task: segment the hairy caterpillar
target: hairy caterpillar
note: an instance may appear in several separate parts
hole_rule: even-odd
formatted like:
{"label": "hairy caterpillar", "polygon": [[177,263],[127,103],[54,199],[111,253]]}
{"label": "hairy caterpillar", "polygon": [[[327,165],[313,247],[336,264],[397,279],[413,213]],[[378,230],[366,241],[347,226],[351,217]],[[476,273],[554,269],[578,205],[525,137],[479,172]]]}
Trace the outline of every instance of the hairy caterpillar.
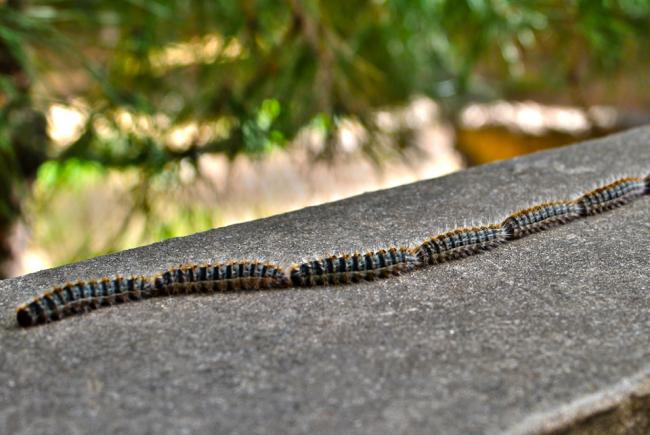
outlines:
{"label": "hairy caterpillar", "polygon": [[623,205],[644,194],[646,190],[646,180],[636,177],[627,177],[615,181],[611,183],[593,190],[585,194],[577,200],[583,215],[590,215],[602,212]]}
{"label": "hairy caterpillar", "polygon": [[79,313],[96,308],[140,299],[147,297],[150,287],[148,280],[142,276],[132,276],[128,278],[116,277],[112,279],[104,278],[98,281],[80,281],[52,289],[35,298],[30,302],[20,305],[17,309],[17,322],[24,327],[61,319],[72,314]]}
{"label": "hairy caterpillar", "polygon": [[580,216],[581,210],[580,206],[574,201],[554,201],[552,202],[547,202],[525,209],[520,210],[514,213],[504,220],[501,225],[505,231],[508,238],[511,239],[519,238],[529,234],[547,229],[553,226],[563,224]]}
{"label": "hairy caterpillar", "polygon": [[575,200],[547,202],[515,212],[501,223],[470,228],[459,228],[431,238],[414,248],[404,247],[326,257],[295,265],[285,271],[278,266],[254,261],[247,261],[212,264],[194,264],[184,265],[150,277],[140,275],[127,278],[118,277],[72,283],[48,291],[17,308],[17,323],[24,327],[44,323],[100,307],[161,295],[197,292],[250,290],[342,284],[387,277],[419,267],[475,254],[492,248],[506,241],[562,224],[579,217],[599,213],[625,204],[644,194],[650,194],[650,174],[643,178],[637,177],[622,178],[586,193]]}
{"label": "hairy caterpillar", "polygon": [[253,290],[288,287],[289,281],[282,269],[276,265],[263,263],[255,261],[251,262],[245,261],[219,264],[185,265],[174,268],[153,277],[152,291],[153,295],[162,295],[198,292],[221,291]]}
{"label": "hairy caterpillar", "polygon": [[335,285],[364,280],[372,280],[378,277],[383,278],[409,270],[419,265],[419,259],[407,248],[392,248],[368,252],[364,254],[358,253],[327,257],[292,266],[289,273],[292,284],[296,287],[301,287],[319,285]]}
{"label": "hairy caterpillar", "polygon": [[422,243],[416,250],[417,256],[423,264],[434,264],[475,254],[492,248],[504,242],[507,235],[505,230],[499,225],[488,225],[476,227],[456,229],[429,239]]}
{"label": "hairy caterpillar", "polygon": [[251,290],[288,287],[289,282],[284,273],[278,266],[256,262],[235,262],[226,264],[185,265],[148,278],[141,276],[106,278],[100,280],[82,281],[67,284],[48,291],[17,308],[17,320],[20,326],[29,326],[61,319],[72,314],[80,313],[103,306],[107,306],[152,297],[202,291]]}

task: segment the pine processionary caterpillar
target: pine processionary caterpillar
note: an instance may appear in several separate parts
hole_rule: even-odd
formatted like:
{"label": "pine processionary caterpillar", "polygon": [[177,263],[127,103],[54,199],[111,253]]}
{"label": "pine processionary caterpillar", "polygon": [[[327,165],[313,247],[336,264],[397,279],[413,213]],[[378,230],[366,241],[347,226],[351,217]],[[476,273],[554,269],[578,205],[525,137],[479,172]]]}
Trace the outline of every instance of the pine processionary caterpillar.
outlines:
{"label": "pine processionary caterpillar", "polygon": [[417,256],[423,264],[434,264],[475,254],[492,248],[506,241],[506,231],[499,225],[489,225],[469,228],[459,228],[434,237],[423,242],[417,249]]}
{"label": "pine processionary caterpillar", "polygon": [[80,281],[52,289],[35,298],[30,302],[23,304],[17,308],[17,322],[24,327],[61,319],[67,316],[104,306],[136,300],[140,300],[148,294],[150,287],[146,278],[142,276],[133,276],[129,278],[116,277],[112,279],[104,278],[98,281]]}
{"label": "pine processionary caterpillar", "polygon": [[504,220],[501,225],[505,231],[508,238],[511,239],[519,238],[529,234],[547,229],[553,226],[563,224],[580,216],[581,209],[577,203],[573,201],[554,201],[552,202],[547,202],[525,209],[520,210],[514,213]]}
{"label": "pine processionary caterpillar", "polygon": [[434,264],[479,253],[492,248],[510,239],[514,239],[564,223],[579,217],[596,214],[625,204],[644,194],[650,194],[650,174],[643,178],[637,177],[622,178],[586,193],[575,200],[547,202],[515,212],[501,223],[469,228],[459,228],[431,238],[414,248],[391,248],[368,252],[326,257],[295,265],[285,271],[278,266],[254,261],[247,261],[213,264],[194,264],[184,265],[150,277],[140,275],[127,278],[119,277],[71,283],[48,291],[17,308],[17,323],[24,327],[45,323],[97,308],[155,296],[197,292],[251,290],[343,284],[386,277],[429,264]]}
{"label": "pine processionary caterpillar", "polygon": [[292,266],[289,273],[292,284],[296,287],[302,287],[320,285],[334,285],[386,277],[410,270],[420,264],[417,258],[408,248],[392,248],[368,252],[364,254],[358,253],[327,257]]}
{"label": "pine processionary caterpillar", "polygon": [[593,190],[585,194],[577,200],[583,215],[591,215],[615,208],[625,204],[638,197],[644,194],[646,190],[646,180],[636,177],[627,177],[615,181],[611,183]]}
{"label": "pine processionary caterpillar", "polygon": [[153,277],[152,292],[156,295],[178,294],[198,292],[221,291],[255,290],[287,287],[289,282],[284,272],[279,266],[253,261],[254,262],[245,261],[219,264],[186,265],[171,269]]}
{"label": "pine processionary caterpillar", "polygon": [[80,281],[55,288],[18,307],[17,312],[17,320],[20,326],[29,326],[61,319],[72,314],[80,313],[103,306],[107,306],[152,297],[202,291],[251,290],[288,287],[289,282],[284,273],[278,266],[256,262],[234,262],[234,263],[210,265],[188,265],[170,269],[149,279],[143,276],[106,278],[96,281]]}

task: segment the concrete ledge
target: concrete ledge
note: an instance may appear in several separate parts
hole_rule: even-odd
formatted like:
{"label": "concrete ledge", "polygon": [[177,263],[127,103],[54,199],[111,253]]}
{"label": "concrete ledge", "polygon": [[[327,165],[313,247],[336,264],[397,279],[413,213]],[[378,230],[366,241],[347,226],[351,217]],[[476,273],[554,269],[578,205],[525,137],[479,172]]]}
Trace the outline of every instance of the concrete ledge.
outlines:
{"label": "concrete ledge", "polygon": [[429,236],[464,224],[496,222],[513,211],[543,200],[571,198],[615,177],[650,173],[650,128],[642,128],[596,141],[471,169],[452,175],[261,220],[197,234],[0,282],[0,433],[307,433],[570,433],[618,408],[617,419],[641,433],[648,421],[638,417],[646,412],[650,349],[650,303],[648,258],[650,253],[650,195],[611,212],[581,220],[504,245],[491,252],[390,279],[334,288],[161,298],[106,309],[32,329],[21,330],[15,325],[14,306],[58,283],[115,274],[152,273],[179,263],[263,257],[286,264],[325,253],[419,242]]}

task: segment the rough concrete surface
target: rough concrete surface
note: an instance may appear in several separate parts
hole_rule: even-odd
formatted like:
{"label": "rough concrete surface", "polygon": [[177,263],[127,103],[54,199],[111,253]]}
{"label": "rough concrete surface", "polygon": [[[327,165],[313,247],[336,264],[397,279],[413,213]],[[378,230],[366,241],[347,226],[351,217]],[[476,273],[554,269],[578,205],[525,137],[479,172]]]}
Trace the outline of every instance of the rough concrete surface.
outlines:
{"label": "rough concrete surface", "polygon": [[429,236],[463,224],[497,222],[515,210],[543,200],[570,198],[618,176],[650,173],[650,128],[642,128],[596,141],[480,167],[447,176],[256,221],[201,233],[0,282],[0,433],[315,433],[400,433],[487,434],[564,430],[584,417],[620,403],[646,384],[650,371],[650,297],[648,260],[650,253],[650,195],[619,209],[517,240],[483,254],[385,280],[338,287],[161,298],[113,307],[27,330],[16,327],[14,307],[54,284],[115,274],[152,273],[183,262],[259,258],[289,263],[325,253],[418,242]]}

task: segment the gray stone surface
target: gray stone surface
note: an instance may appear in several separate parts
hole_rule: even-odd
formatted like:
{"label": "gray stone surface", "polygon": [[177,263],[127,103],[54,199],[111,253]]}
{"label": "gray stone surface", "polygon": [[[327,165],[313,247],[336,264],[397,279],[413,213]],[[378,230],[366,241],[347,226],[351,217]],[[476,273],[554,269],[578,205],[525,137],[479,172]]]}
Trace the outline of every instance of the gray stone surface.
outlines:
{"label": "gray stone surface", "polygon": [[472,169],[444,177],[160,243],[0,282],[0,433],[451,433],[516,433],[532,431],[572,418],[575,408],[588,413],[621,388],[647,379],[650,353],[650,303],[648,259],[650,250],[650,195],[611,212],[578,221],[504,245],[491,252],[390,279],[333,288],[161,298],[109,308],[40,327],[20,330],[15,324],[14,306],[57,283],[106,275],[154,272],[183,262],[251,258],[262,258],[287,263],[324,253],[415,242],[458,225],[498,221],[513,211],[541,200],[570,198],[620,175],[650,173],[650,127],[600,140]]}

